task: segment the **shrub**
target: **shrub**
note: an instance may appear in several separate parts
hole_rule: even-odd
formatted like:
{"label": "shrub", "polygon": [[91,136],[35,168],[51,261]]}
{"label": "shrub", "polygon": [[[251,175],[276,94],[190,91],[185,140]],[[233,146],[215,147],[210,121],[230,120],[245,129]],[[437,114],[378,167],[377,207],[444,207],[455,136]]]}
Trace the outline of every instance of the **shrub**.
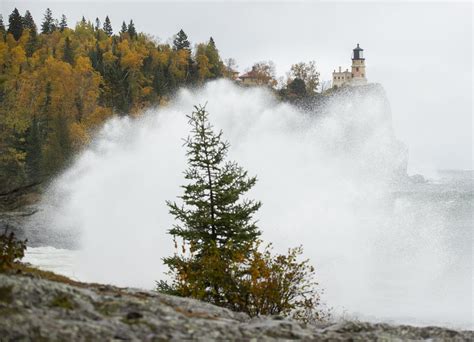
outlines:
{"label": "shrub", "polygon": [[16,261],[20,260],[24,257],[24,253],[26,249],[27,240],[18,240],[13,232],[8,233],[6,228],[4,232],[0,236],[0,272],[4,272],[11,268]]}

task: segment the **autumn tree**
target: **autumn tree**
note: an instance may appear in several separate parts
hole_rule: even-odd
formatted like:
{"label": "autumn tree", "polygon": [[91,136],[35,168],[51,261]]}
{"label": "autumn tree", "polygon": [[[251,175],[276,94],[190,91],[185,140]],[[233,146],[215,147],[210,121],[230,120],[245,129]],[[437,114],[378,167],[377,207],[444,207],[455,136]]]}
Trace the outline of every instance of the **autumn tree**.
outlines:
{"label": "autumn tree", "polygon": [[316,68],[316,61],[311,61],[307,63],[302,62],[292,65],[288,79],[288,85],[295,79],[299,79],[303,81],[305,85],[307,95],[313,95],[316,93],[319,83],[319,77],[320,75]]}
{"label": "autumn tree", "polygon": [[6,31],[6,29],[3,21],[3,17],[0,13],[0,37],[3,41]]}
{"label": "autumn tree", "polygon": [[276,86],[277,84],[275,66],[272,61],[263,61],[254,64],[251,71],[256,82],[260,85],[264,85],[268,86],[272,88]]}
{"label": "autumn tree", "polygon": [[110,20],[108,16],[106,16],[103,26],[103,29],[104,31],[109,37],[113,35],[113,29]]}
{"label": "autumn tree", "polygon": [[9,17],[9,25],[8,30],[7,32],[12,34],[15,40],[19,40],[23,32],[24,27],[23,26],[23,19],[19,13],[18,9],[16,7],[12,12]]}
{"label": "autumn tree", "polygon": [[45,34],[49,34],[53,32],[55,27],[54,20],[52,16],[52,11],[48,8],[47,8],[45,13],[43,21],[41,27],[41,33]]}

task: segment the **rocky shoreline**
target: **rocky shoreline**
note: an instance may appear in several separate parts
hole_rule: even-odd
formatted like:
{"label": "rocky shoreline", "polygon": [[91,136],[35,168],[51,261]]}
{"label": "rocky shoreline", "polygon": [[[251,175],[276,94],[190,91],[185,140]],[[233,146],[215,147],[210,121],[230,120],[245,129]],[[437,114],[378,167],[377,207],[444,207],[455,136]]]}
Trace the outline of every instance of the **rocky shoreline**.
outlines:
{"label": "rocky shoreline", "polygon": [[164,295],[157,292],[95,284],[79,283],[57,275],[60,281],[52,281],[38,275],[22,272],[21,276],[0,274],[0,341],[102,341],[123,340],[136,341],[221,340],[244,341],[288,340],[325,341],[404,341],[408,340],[451,341],[473,341],[474,331],[459,331],[436,327],[418,327],[349,321],[331,324],[317,325],[304,324],[279,317],[250,318],[242,313],[238,313],[195,300]]}

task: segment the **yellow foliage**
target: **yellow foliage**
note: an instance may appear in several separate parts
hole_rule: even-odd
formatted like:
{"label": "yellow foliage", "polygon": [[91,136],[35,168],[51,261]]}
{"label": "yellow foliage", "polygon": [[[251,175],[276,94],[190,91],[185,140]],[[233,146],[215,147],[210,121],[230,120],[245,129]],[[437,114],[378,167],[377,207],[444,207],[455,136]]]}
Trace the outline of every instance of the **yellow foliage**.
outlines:
{"label": "yellow foliage", "polygon": [[69,134],[70,136],[73,149],[78,150],[83,147],[88,143],[90,138],[89,135],[84,127],[81,123],[74,122],[70,125],[69,130]]}

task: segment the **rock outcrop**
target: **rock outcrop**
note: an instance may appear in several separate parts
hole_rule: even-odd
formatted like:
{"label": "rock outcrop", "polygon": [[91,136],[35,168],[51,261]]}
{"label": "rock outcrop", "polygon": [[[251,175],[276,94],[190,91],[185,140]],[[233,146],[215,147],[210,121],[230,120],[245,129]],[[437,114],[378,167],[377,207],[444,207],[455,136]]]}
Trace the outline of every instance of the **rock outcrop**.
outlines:
{"label": "rock outcrop", "polygon": [[282,340],[357,341],[381,340],[386,341],[419,340],[442,341],[470,341],[474,339],[474,333],[470,331],[458,331],[435,327],[424,327],[398,326],[357,322],[345,322],[317,326],[303,324],[278,317],[250,318],[244,314],[234,312],[205,303],[190,299],[180,298],[142,290],[121,288],[105,285],[74,283],[67,284],[23,275],[0,275],[0,341],[100,341],[121,340],[144,341],[201,340],[227,340],[250,341]]}

